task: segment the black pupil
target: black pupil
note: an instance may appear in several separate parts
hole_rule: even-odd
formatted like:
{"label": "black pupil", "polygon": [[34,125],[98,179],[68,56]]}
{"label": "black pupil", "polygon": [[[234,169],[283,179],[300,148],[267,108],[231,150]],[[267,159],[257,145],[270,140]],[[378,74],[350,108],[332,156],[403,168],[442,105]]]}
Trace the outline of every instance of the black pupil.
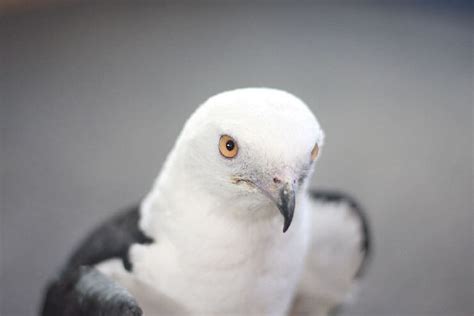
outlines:
{"label": "black pupil", "polygon": [[230,140],[226,142],[226,148],[228,151],[232,151],[233,150],[235,145],[233,141],[231,140]]}

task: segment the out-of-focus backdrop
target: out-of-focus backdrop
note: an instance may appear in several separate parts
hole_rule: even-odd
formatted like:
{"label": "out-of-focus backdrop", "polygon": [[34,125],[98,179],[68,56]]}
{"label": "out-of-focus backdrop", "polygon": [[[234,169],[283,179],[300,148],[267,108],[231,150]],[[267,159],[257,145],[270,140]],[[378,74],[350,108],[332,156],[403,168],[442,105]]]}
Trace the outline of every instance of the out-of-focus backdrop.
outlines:
{"label": "out-of-focus backdrop", "polygon": [[147,192],[188,115],[208,97],[220,91],[247,86],[267,86],[285,89],[303,98],[315,112],[328,136],[313,182],[314,187],[340,188],[356,196],[368,210],[375,240],[375,256],[355,302],[341,311],[343,315],[378,316],[438,315],[449,316],[473,316],[474,278],[472,161],[473,149],[473,66],[472,61],[473,7],[467,2],[440,2],[366,3],[360,2],[312,3],[296,1],[222,2],[72,2],[68,5],[42,6],[27,1],[31,6],[5,5],[1,20],[0,67],[2,147],[1,154],[1,316],[35,315],[46,280],[52,277],[78,240],[94,225],[118,209],[137,201]]}

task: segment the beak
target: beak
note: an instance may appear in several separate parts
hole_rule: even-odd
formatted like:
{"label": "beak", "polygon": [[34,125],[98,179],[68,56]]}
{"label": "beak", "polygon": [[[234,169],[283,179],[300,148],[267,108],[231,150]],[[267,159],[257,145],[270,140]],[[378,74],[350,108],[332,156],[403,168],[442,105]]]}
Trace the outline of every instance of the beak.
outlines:
{"label": "beak", "polygon": [[279,195],[277,201],[277,206],[284,219],[283,233],[287,231],[292,221],[294,213],[295,207],[295,191],[293,187],[290,183],[285,183],[283,187],[279,191]]}
{"label": "beak", "polygon": [[276,190],[268,190],[263,186],[259,185],[259,182],[245,179],[243,178],[237,177],[233,179],[234,183],[244,182],[251,185],[255,187],[268,198],[275,203],[277,207],[282,215],[284,219],[283,233],[285,233],[288,229],[291,224],[293,218],[295,207],[295,194],[295,189],[291,182],[286,182],[279,186],[280,188]]}

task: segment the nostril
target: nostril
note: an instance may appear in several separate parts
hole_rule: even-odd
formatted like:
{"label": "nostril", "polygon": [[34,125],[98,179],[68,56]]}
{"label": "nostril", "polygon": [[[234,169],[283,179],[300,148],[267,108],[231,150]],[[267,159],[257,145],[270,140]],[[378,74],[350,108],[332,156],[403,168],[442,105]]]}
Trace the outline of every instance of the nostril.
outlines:
{"label": "nostril", "polygon": [[273,181],[276,185],[277,184],[281,183],[281,180],[279,178],[275,177],[274,176]]}

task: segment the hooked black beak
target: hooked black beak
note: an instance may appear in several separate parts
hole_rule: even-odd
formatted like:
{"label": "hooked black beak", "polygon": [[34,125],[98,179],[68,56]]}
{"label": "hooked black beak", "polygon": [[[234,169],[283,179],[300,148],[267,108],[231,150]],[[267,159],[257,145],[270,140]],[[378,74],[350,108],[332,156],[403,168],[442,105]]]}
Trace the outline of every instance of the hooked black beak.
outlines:
{"label": "hooked black beak", "polygon": [[294,213],[295,207],[295,191],[290,183],[286,183],[280,190],[278,199],[277,206],[284,218],[283,232],[287,231],[292,221]]}
{"label": "hooked black beak", "polygon": [[271,192],[258,184],[258,182],[238,177],[233,178],[233,182],[237,184],[243,182],[255,187],[260,190],[263,194],[276,204],[276,205],[283,217],[284,221],[283,232],[285,233],[288,229],[291,224],[293,218],[295,207],[295,190],[292,184],[288,182],[283,185],[278,191]]}

